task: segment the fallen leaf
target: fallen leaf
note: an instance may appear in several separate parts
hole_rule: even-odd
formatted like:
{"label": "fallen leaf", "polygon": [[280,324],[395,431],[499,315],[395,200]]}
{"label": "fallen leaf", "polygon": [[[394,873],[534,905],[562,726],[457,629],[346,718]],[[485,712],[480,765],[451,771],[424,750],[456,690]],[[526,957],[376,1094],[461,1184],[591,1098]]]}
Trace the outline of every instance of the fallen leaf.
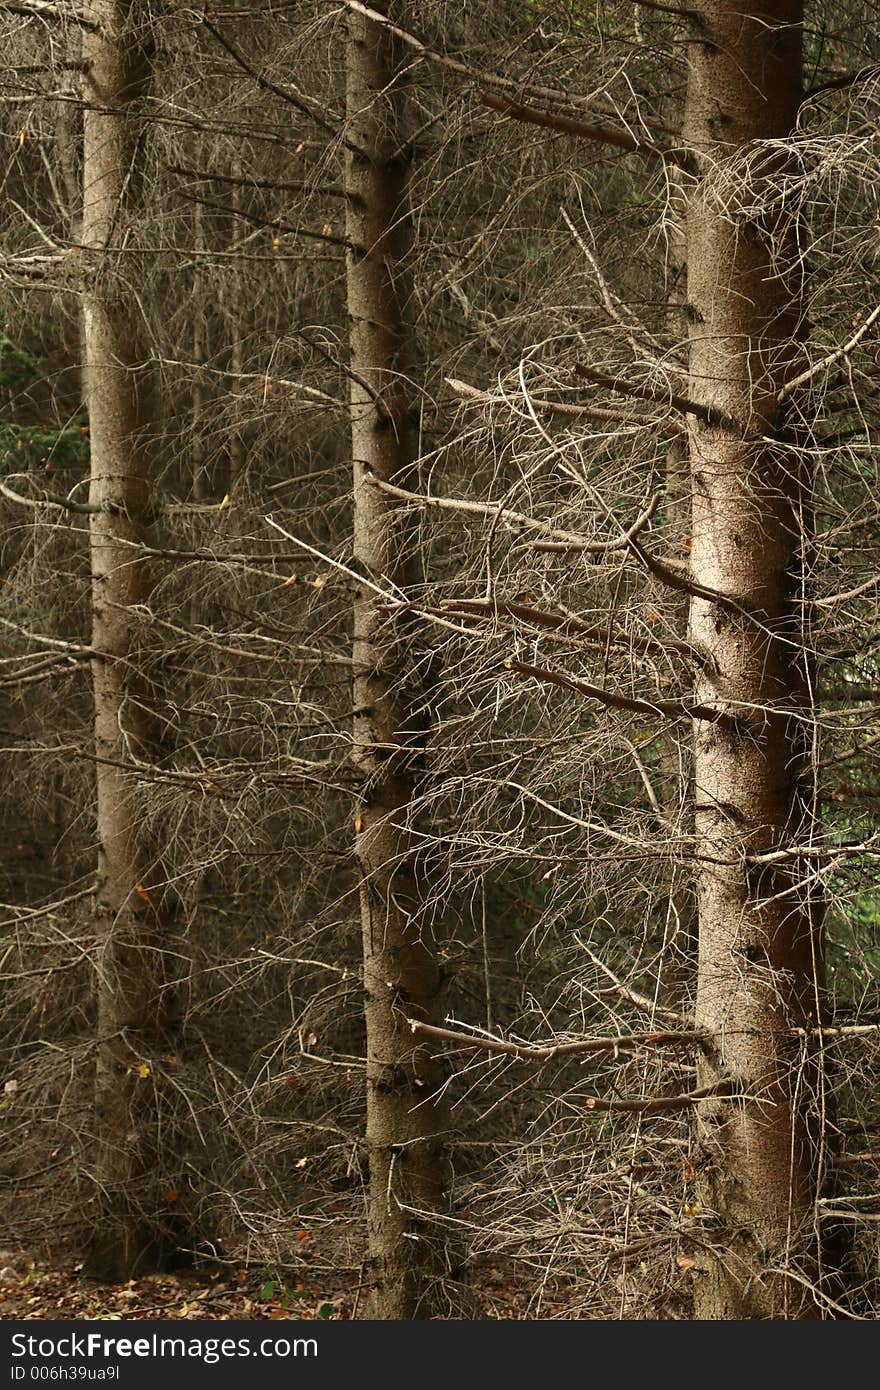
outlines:
{"label": "fallen leaf", "polygon": [[695,1256],[681,1252],[676,1255],[676,1265],[681,1271],[686,1271],[692,1268],[695,1264]]}

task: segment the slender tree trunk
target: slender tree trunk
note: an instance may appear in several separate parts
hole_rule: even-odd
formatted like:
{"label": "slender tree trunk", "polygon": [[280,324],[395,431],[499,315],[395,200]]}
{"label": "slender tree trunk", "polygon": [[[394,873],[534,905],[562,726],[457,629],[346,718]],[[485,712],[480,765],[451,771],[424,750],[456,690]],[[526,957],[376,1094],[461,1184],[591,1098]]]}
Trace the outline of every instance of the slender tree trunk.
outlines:
{"label": "slender tree trunk", "polygon": [[[245,368],[242,340],[250,320],[244,296],[230,292],[222,297],[222,316],[227,327],[229,342],[229,370],[232,374],[232,392],[237,399],[242,393],[241,373]],[[227,439],[228,460],[227,491],[229,498],[238,501],[245,475],[245,465],[247,460],[246,425],[239,418],[236,409],[236,417]],[[242,205],[242,183],[233,183],[229,192],[229,205],[238,213]],[[242,162],[236,158],[232,163],[231,173],[234,178],[242,178]]]}
{"label": "slender tree trunk", "polygon": [[116,266],[113,250],[126,233],[130,200],[136,185],[140,125],[131,106],[147,80],[150,68],[126,4],[93,0],[88,11],[101,27],[84,38],[87,107],[84,114],[83,239],[90,262],[82,303],[84,364],[91,447],[91,505],[102,508],[90,517],[94,646],[102,655],[93,664],[97,798],[98,873],[95,913],[100,945],[98,960],[98,1042],[95,1108],[96,1142],[93,1171],[96,1188],[92,1244],[85,1270],[94,1277],[117,1282],[161,1261],[163,1254],[161,1210],[169,1206],[159,1169],[158,1085],[160,1081],[162,960],[159,921],[161,892],[141,830],[143,816],[134,762],[153,759],[157,743],[153,696],[139,670],[137,606],[149,602],[150,586],[146,563],[124,541],[150,541],[148,470],[149,394],[144,350],[138,339],[138,311],[130,286],[131,263]]}
{"label": "slender tree trunk", "polygon": [[[665,953],[662,980],[664,999],[675,1008],[689,1011],[692,1006],[696,960],[696,908],[692,874],[679,863],[673,863],[664,943]],[[688,339],[686,308],[687,286],[686,193],[682,171],[672,167],[668,172],[669,194],[667,268],[667,303],[670,329],[682,343]],[[660,750],[665,792],[663,808],[669,823],[680,834],[693,834],[693,785],[690,749],[686,747],[676,728],[665,732]],[[671,553],[681,559],[690,544],[691,520],[689,450],[687,440],[680,434],[674,434],[667,445],[665,514]],[[668,625],[677,641],[686,639],[689,620],[689,601],[686,593],[669,593],[665,609]]]}
{"label": "slender tree trunk", "polygon": [[[439,982],[435,951],[414,868],[410,822],[412,800],[422,762],[426,727],[425,695],[413,663],[412,630],[365,588],[354,604],[354,759],[363,779],[363,797],[355,822],[357,860],[360,868],[367,1048],[367,1146],[369,1161],[369,1316],[386,1319],[409,1319],[431,1314],[442,1266],[429,1216],[443,1208],[446,1169],[439,1069],[429,1050],[415,1043],[407,1020],[434,1018]],[[347,236],[355,248],[347,253],[354,489],[354,558],[359,567],[381,586],[406,590],[418,576],[413,528],[398,502],[372,484],[369,477],[409,485],[417,446],[418,411],[413,385],[415,360],[407,263],[410,247],[405,97],[396,42],[381,25],[351,14],[347,60]]]}
{"label": "slender tree trunk", "polygon": [[729,428],[711,428],[691,417],[692,565],[695,581],[730,596],[749,616],[701,598],[691,602],[690,637],[706,658],[694,690],[698,702],[723,706],[743,720],[739,734],[704,721],[694,727],[699,965],[696,1023],[716,1040],[701,1062],[699,1085],[729,1078],[745,1098],[703,1103],[696,1124],[704,1245],[695,1274],[696,1316],[703,1319],[800,1318],[816,1315],[803,1283],[778,1271],[815,1278],[816,1246],[813,1235],[819,1142],[810,1125],[816,1074],[789,1030],[818,1022],[820,982],[820,923],[799,883],[804,867],[795,860],[761,865],[760,855],[810,840],[811,820],[802,795],[808,707],[800,593],[800,544],[810,498],[795,455],[785,448],[786,424],[775,397],[791,370],[802,325],[795,231],[781,202],[758,218],[747,210],[750,199],[768,194],[785,168],[785,154],[758,143],[785,139],[794,129],[801,88],[801,0],[768,0],[748,13],[737,0],[706,0],[692,32],[685,140],[694,160],[687,228],[691,395],[729,417]]}
{"label": "slender tree trunk", "polygon": [[204,370],[208,357],[208,312],[207,299],[202,286],[204,261],[203,256],[206,247],[204,207],[197,202],[193,209],[193,239],[197,255],[193,281],[192,326],[193,379],[191,405],[191,491],[194,502],[204,502],[211,497],[211,481],[207,467],[207,433],[208,425],[207,396]]}

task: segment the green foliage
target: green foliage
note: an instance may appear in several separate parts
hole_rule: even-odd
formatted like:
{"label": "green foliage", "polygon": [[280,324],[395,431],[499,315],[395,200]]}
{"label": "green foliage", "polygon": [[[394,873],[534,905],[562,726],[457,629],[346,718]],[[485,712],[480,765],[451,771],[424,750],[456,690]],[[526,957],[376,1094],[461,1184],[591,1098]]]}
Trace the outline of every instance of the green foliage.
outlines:
{"label": "green foliage", "polygon": [[39,374],[39,361],[34,355],[18,347],[6,336],[0,339],[0,389],[11,392],[19,390],[33,382]]}
{"label": "green foliage", "polygon": [[84,426],[79,420],[62,428],[18,425],[5,422],[0,423],[0,474],[5,475],[48,466],[59,469],[87,468],[89,452],[87,435],[83,433]]}
{"label": "green foliage", "polygon": [[[78,416],[63,426],[48,424],[22,424],[9,419],[0,422],[0,476],[47,466],[59,469],[83,469],[87,466],[89,450],[85,418]],[[42,366],[40,359],[31,352],[18,346],[6,336],[0,339],[0,391],[7,396],[6,415],[16,414],[14,398],[39,380]]]}
{"label": "green foliage", "polygon": [[[289,1309],[296,1305],[297,1301],[309,1298],[311,1296],[308,1290],[291,1286],[279,1278],[270,1276],[268,1270],[264,1269],[258,1272],[258,1276],[262,1279],[259,1296],[261,1301],[266,1303],[277,1302],[282,1306]],[[329,1316],[321,1314],[319,1310],[316,1316]]]}

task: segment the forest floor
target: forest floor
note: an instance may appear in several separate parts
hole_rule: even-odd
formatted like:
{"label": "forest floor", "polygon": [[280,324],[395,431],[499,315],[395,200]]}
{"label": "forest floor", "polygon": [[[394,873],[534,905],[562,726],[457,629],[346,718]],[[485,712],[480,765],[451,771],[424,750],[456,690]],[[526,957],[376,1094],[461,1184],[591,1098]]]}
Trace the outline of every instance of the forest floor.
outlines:
{"label": "forest floor", "polygon": [[[197,1269],[143,1277],[117,1285],[102,1285],[83,1278],[78,1263],[51,1268],[5,1250],[0,1253],[0,1320],[283,1320],[348,1319],[358,1315],[359,1295],[357,1276],[280,1276],[246,1264],[205,1265]],[[499,1269],[483,1270],[474,1291],[488,1319],[570,1318],[578,1314],[558,1303],[543,1303],[539,1311],[529,1307],[534,1302],[534,1292],[521,1289]]]}

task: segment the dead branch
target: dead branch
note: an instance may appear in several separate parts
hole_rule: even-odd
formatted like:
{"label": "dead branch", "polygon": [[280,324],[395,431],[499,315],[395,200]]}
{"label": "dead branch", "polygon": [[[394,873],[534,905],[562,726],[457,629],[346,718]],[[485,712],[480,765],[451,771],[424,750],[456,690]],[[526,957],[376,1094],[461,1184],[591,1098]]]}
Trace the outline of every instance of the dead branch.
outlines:
{"label": "dead branch", "polygon": [[570,1055],[599,1053],[643,1046],[650,1047],[672,1044],[689,1044],[698,1045],[706,1039],[706,1035],[690,1030],[641,1033],[611,1037],[582,1039],[554,1044],[523,1044],[501,1039],[486,1038],[409,1019],[410,1027],[414,1034],[457,1043],[530,1061],[543,1062]]}
{"label": "dead branch", "polygon": [[623,535],[612,540],[597,542],[578,534],[561,530],[549,523],[506,508],[503,504],[483,503],[462,499],[428,496],[411,492],[379,479],[365,466],[364,471],[365,481],[391,495],[420,506],[503,519],[517,526],[543,532],[552,537],[552,541],[534,543],[533,548],[537,550],[575,550],[598,554],[625,548],[652,518],[659,504],[659,495],[654,493],[645,508]]}

